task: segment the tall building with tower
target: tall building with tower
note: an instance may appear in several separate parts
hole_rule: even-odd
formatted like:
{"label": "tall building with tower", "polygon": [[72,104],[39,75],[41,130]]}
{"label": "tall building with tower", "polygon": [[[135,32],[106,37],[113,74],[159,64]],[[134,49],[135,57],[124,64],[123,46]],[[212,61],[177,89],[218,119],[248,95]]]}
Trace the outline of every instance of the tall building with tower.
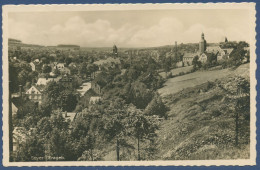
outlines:
{"label": "tall building with tower", "polygon": [[[199,51],[194,53],[190,53],[186,52],[183,57],[182,59],[184,66],[188,66],[192,65],[192,63],[193,59],[197,56],[199,61],[202,63],[206,63],[208,61],[209,57],[213,58],[213,60],[217,61],[224,60],[228,59],[233,50],[233,48],[223,48],[218,45],[213,45],[215,46],[209,45],[207,48],[207,43],[204,37],[204,33],[201,34],[201,39],[199,42]],[[226,37],[225,38],[224,43],[227,43],[228,41]]]}
{"label": "tall building with tower", "polygon": [[114,57],[118,57],[118,50],[116,45],[114,45],[113,48],[113,55]]}
{"label": "tall building with tower", "polygon": [[227,37],[226,36],[224,42],[227,43],[228,41]]}
{"label": "tall building with tower", "polygon": [[199,53],[201,54],[205,52],[207,47],[206,48],[207,44],[207,43],[204,37],[204,33],[201,34],[201,39],[199,43]]}

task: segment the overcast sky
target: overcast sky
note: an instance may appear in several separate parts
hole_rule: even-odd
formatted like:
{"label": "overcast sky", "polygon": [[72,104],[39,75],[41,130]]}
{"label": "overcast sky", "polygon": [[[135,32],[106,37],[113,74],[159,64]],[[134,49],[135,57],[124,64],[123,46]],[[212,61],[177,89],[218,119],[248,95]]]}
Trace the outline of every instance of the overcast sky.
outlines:
{"label": "overcast sky", "polygon": [[174,44],[175,41],[186,43],[199,42],[201,33],[204,32],[207,42],[222,42],[225,36],[231,41],[238,41],[243,40],[248,41],[248,33],[252,27],[248,23],[250,15],[248,10],[240,9],[226,10],[228,9],[214,10],[210,9],[196,10],[187,9],[183,10],[174,9],[172,10],[124,11],[97,11],[65,12],[29,12],[9,13],[8,23],[9,38],[13,38],[18,39],[26,43],[45,45],[70,44],[74,44],[86,47],[108,47],[114,44],[120,47],[148,47]]}

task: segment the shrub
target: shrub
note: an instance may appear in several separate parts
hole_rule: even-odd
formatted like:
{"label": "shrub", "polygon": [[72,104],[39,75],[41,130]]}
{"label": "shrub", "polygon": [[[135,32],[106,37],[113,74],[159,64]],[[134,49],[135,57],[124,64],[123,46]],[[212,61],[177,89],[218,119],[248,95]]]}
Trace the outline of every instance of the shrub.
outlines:
{"label": "shrub", "polygon": [[184,72],[180,72],[178,75],[180,76],[186,74]]}
{"label": "shrub", "polygon": [[167,78],[172,78],[173,76],[171,71],[169,74],[168,73],[166,78],[169,79]]}

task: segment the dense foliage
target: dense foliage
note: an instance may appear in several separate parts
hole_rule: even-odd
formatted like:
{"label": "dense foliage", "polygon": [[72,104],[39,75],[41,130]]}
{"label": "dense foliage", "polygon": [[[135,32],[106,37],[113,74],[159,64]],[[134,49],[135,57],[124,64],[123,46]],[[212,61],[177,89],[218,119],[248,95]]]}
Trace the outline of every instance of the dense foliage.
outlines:
{"label": "dense foliage", "polygon": [[[102,100],[86,107],[77,102],[78,98],[75,91],[81,80],[75,74],[81,74],[83,77],[98,70],[97,66],[90,63],[84,62],[80,63],[78,68],[74,72],[74,83],[72,88],[66,87],[58,82],[52,81],[48,83],[43,92],[44,97],[41,105],[30,105],[29,103],[20,109],[17,117],[14,117],[15,126],[24,127],[31,134],[25,141],[21,143],[19,149],[14,156],[15,161],[51,160],[51,159],[72,161],[81,160],[87,160],[91,161],[100,160],[107,160],[106,155],[115,152],[116,160],[125,160],[134,159],[138,160],[145,159],[153,159],[153,154],[156,150],[156,146],[154,142],[156,137],[156,130],[158,129],[159,117],[166,118],[167,108],[163,103],[156,90],[161,87],[164,81],[156,70],[157,66],[156,61],[149,57],[142,57],[124,62],[128,67],[124,73],[117,67],[107,69],[103,69],[95,80],[104,83]],[[76,109],[77,114],[73,122],[66,118],[65,112],[70,112]],[[42,72],[47,73],[50,71],[48,66],[44,66]],[[66,64],[72,63],[65,56]]]}

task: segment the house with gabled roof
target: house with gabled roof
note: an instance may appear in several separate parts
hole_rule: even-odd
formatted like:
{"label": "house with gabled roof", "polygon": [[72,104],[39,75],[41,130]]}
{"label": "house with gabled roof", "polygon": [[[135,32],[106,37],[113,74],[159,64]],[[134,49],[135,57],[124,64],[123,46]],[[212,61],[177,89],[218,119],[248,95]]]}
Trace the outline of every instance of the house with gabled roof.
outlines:
{"label": "house with gabled roof", "polygon": [[86,92],[88,92],[91,88],[91,83],[87,82],[85,83],[84,83],[79,87],[81,88],[77,89],[77,93],[78,91],[80,93],[80,97],[84,96]]}
{"label": "house with gabled roof", "polygon": [[50,78],[45,78],[41,77],[43,78],[39,78],[37,81],[36,85],[47,85],[47,83],[53,81],[58,82],[61,78],[62,77]]}
{"label": "house with gabled roof", "polygon": [[219,46],[209,46],[208,48],[207,46],[206,52],[208,53],[212,53],[216,55],[217,55],[217,61],[223,60],[224,59],[228,59],[233,50],[233,48],[222,48]]}
{"label": "house with gabled roof", "polygon": [[37,128],[31,128],[28,130],[24,128],[26,127],[14,127],[13,130],[13,151],[14,153],[18,151],[20,148],[22,143],[26,141],[31,135],[35,130]]}
{"label": "house with gabled roof", "polygon": [[209,57],[211,56],[209,55],[216,55],[213,53],[209,53],[206,52],[202,53],[199,57],[198,61],[200,61],[202,63],[206,63],[207,62]]}
{"label": "house with gabled roof", "polygon": [[60,69],[59,68],[60,73],[64,75],[65,74],[69,74],[70,75],[71,74],[71,70],[69,68],[65,67],[64,67]]}
{"label": "house with gabled roof", "polygon": [[64,112],[63,111],[62,116],[65,120],[65,121],[69,121],[72,122],[76,119],[77,113],[75,112]]}
{"label": "house with gabled roof", "polygon": [[60,70],[64,68],[65,68],[65,63],[58,63],[57,65],[57,69]]}
{"label": "house with gabled roof", "polygon": [[75,62],[71,62],[69,65],[69,67],[72,67],[77,68],[77,64]]}
{"label": "house with gabled roof", "polygon": [[95,71],[91,73],[91,79],[95,79],[102,71],[98,70],[99,71]]}
{"label": "house with gabled roof", "polygon": [[99,96],[92,96],[91,98],[90,96],[89,104],[94,104],[98,103],[101,99],[101,97]]}
{"label": "house with gabled roof", "polygon": [[103,87],[107,84],[102,81],[98,81],[94,80],[91,82],[91,88],[96,94],[101,95],[102,93],[102,91]]}
{"label": "house with gabled roof", "polygon": [[13,152],[17,152],[19,150],[21,143],[25,141],[27,137],[27,132],[25,128],[23,127],[14,127],[13,134]]}
{"label": "house with gabled roof", "polygon": [[12,115],[17,115],[18,109],[16,105],[12,102]]}
{"label": "house with gabled roof", "polygon": [[40,61],[39,60],[35,60],[35,61],[29,63],[29,64],[31,67],[32,71],[40,71],[42,67],[42,65]]}
{"label": "house with gabled roof", "polygon": [[119,59],[117,58],[108,57],[108,58],[102,60],[96,61],[93,63],[99,67],[99,71],[100,70],[103,68],[107,69],[111,68],[115,68],[116,66],[120,66],[121,63]]}
{"label": "house with gabled roof", "polygon": [[218,53],[217,57],[217,61],[219,61],[225,59],[229,59],[230,58],[230,54],[233,52],[233,48],[226,48],[224,49],[220,49],[222,50]]}
{"label": "house with gabled roof", "polygon": [[72,88],[73,82],[73,78],[70,76],[66,74],[59,79],[59,83],[61,83],[64,87],[68,88]]}
{"label": "house with gabled roof", "polygon": [[192,62],[195,57],[195,56],[199,56],[199,53],[185,53],[183,57],[183,62],[184,66],[187,66],[192,65]]}
{"label": "house with gabled roof", "polygon": [[209,53],[213,53],[216,54],[220,52],[221,52],[221,50],[220,46],[208,46],[205,52]]}
{"label": "house with gabled roof", "polygon": [[91,88],[95,93],[99,95],[103,94],[103,89],[107,84],[110,81],[108,75],[106,73],[102,72],[92,81],[91,82]]}
{"label": "house with gabled roof", "polygon": [[34,85],[29,89],[27,90],[25,94],[27,95],[30,100],[36,103],[37,103],[41,104],[43,95],[42,94],[43,90],[38,86],[38,87],[35,85]]}

